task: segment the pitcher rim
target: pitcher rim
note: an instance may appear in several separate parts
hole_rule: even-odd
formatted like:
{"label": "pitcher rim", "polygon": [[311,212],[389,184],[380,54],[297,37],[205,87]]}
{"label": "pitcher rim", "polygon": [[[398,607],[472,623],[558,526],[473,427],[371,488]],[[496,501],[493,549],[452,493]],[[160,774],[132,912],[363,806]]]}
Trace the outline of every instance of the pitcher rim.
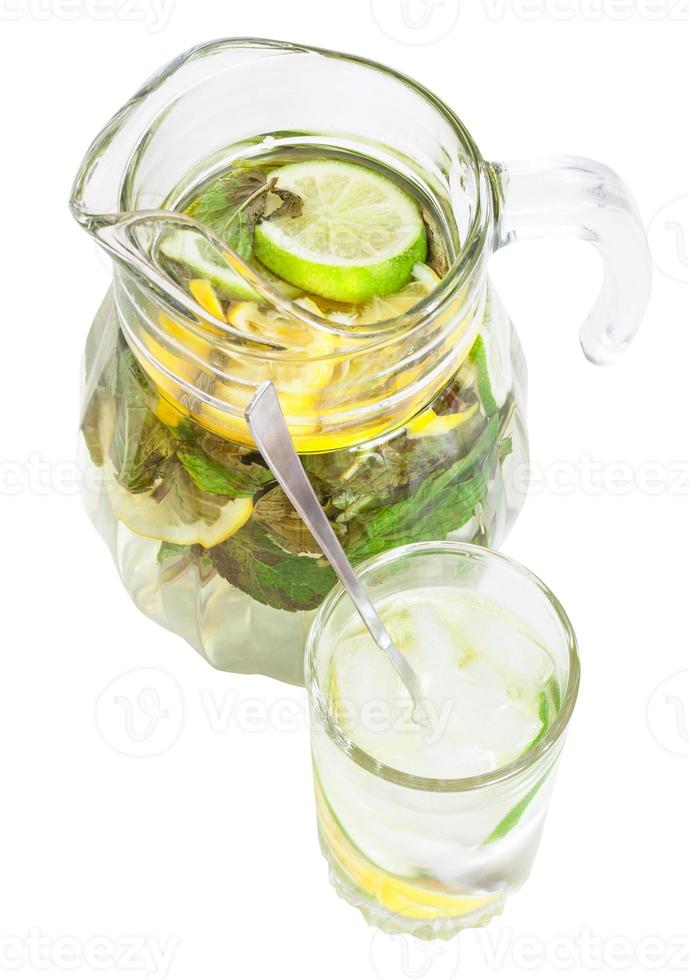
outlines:
{"label": "pitcher rim", "polygon": [[[111,229],[119,223],[129,223],[138,212],[127,208],[124,198],[137,157],[134,147],[131,152],[117,192],[120,212],[102,216],[82,206],[82,192],[87,176],[100,154],[146,98],[191,62],[226,49],[272,50],[277,54],[313,54],[329,59],[356,64],[392,77],[414,91],[448,123],[466,152],[474,180],[471,223],[447,272],[430,292],[405,313],[358,328],[355,336],[362,341],[360,350],[365,350],[425,326],[457,292],[466,285],[485,252],[497,202],[489,165],[483,158],[469,131],[455,112],[426,86],[394,68],[365,57],[307,44],[258,37],[227,37],[199,43],[176,57],[154,73],[110,119],[92,142],[82,161],[72,187],[70,206],[75,219],[89,230],[98,218],[108,218],[107,224]],[[341,335],[352,341],[353,333],[322,316],[304,315],[305,311],[286,296],[276,301],[268,282],[268,297],[272,305],[324,332]],[[249,340],[243,332],[214,317],[197,305],[193,298],[172,288],[177,303],[184,296],[185,305],[195,318],[225,331],[229,343]],[[240,272],[245,261],[225,245],[231,254]],[[138,147],[153,124],[148,124],[145,131],[138,136]],[[169,211],[170,217],[179,219],[180,212]],[[254,277],[257,271],[250,267]]]}

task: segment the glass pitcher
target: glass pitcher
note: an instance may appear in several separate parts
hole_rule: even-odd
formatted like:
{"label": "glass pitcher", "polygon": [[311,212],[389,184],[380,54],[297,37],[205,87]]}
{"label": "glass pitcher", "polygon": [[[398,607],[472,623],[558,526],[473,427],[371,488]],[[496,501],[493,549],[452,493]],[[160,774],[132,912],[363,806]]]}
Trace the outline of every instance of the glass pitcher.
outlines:
{"label": "glass pitcher", "polygon": [[[232,38],[195,47],[158,73],[114,116],[90,148],[75,180],[71,201],[73,215],[113,260],[113,283],[93,323],[86,345],[82,425],[86,503],[93,522],[109,545],[127,589],[142,612],[188,640],[214,667],[303,683],[303,646],[316,609],[336,581],[333,573],[252,444],[243,413],[258,384],[270,377],[276,385],[298,452],[351,559],[358,562],[396,546],[447,538],[497,547],[522,505],[523,481],[514,477],[528,457],[525,428],[526,368],[516,333],[486,273],[493,251],[523,238],[567,233],[595,243],[604,261],[603,290],[580,331],[584,353],[596,364],[612,363],[633,338],[645,310],[651,283],[647,243],[633,200],[620,178],[599,163],[567,157],[514,166],[485,162],[458,117],[430,92],[408,78],[366,60],[280,42]],[[383,297],[346,310],[280,280],[197,218],[189,206],[201,189],[236,165],[261,174],[297,160],[346,159],[393,177],[420,204],[428,232],[429,254],[392,301]]]}

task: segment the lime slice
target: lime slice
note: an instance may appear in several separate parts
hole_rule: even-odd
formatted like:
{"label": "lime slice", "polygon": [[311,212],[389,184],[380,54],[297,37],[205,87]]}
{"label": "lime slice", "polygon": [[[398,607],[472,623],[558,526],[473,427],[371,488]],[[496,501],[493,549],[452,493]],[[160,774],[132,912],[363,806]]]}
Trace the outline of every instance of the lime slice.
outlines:
{"label": "lime slice", "polygon": [[255,300],[261,297],[236,273],[212,246],[194,231],[187,229],[178,229],[163,236],[160,243],[160,252],[166,257],[184,268],[195,278],[209,281],[223,298],[233,300]]}
{"label": "lime slice", "polygon": [[376,296],[384,296],[397,292],[408,282],[414,263],[425,261],[427,249],[426,231],[420,211],[413,199],[390,180],[369,169],[340,161],[319,160],[287,165],[271,174],[277,179],[277,187],[297,194],[304,202],[300,217],[285,216],[265,220],[255,228],[254,256],[276,275],[316,295],[343,302],[365,302]]}
{"label": "lime slice", "polygon": [[[162,255],[183,268],[195,280],[206,280],[219,294],[220,298],[227,300],[261,301],[259,294],[237,273],[228,264],[231,260],[229,254],[222,256],[195,231],[179,229],[163,237],[160,243],[160,251]],[[265,270],[260,270],[271,285],[290,299],[299,293],[293,285],[273,278],[271,274]]]}

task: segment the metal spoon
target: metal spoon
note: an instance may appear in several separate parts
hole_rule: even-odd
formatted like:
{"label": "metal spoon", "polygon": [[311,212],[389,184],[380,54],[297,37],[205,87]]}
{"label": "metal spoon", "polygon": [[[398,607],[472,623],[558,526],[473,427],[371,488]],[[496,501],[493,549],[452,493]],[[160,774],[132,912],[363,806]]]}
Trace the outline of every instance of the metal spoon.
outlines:
{"label": "metal spoon", "polygon": [[400,653],[375,609],[340,544],[316,495],[294,447],[273,383],[268,381],[262,384],[246,409],[245,417],[256,445],[279,483],[315,539],[333,568],[378,647],[387,654],[411,697],[413,705],[412,717],[419,724],[423,724],[426,718],[419,679],[404,656]]}

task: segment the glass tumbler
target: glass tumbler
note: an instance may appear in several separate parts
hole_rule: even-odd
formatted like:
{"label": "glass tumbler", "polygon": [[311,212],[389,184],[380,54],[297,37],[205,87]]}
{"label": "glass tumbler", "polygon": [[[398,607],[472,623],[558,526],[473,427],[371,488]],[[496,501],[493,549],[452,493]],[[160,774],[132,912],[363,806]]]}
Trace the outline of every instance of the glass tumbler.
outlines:
{"label": "glass tumbler", "polygon": [[355,612],[341,586],[332,591],[320,609],[309,634],[305,665],[310,711],[311,735],[319,839],[337,893],[362,911],[368,922],[386,931],[429,939],[450,937],[462,928],[483,925],[502,910],[507,895],[520,887],[527,878],[536,853],[554,781],[555,771],[579,687],[579,662],[576,639],[565,611],[550,590],[531,572],[506,557],[479,546],[454,542],[420,543],[389,551],[359,566],[360,574],[375,604],[403,592],[437,586],[470,593],[506,611],[506,619],[501,621],[501,641],[526,634],[551,657],[559,690],[541,737],[521,755],[502,768],[465,778],[431,778],[392,769],[360,748],[337,723],[328,704],[328,668],[340,634]]}

